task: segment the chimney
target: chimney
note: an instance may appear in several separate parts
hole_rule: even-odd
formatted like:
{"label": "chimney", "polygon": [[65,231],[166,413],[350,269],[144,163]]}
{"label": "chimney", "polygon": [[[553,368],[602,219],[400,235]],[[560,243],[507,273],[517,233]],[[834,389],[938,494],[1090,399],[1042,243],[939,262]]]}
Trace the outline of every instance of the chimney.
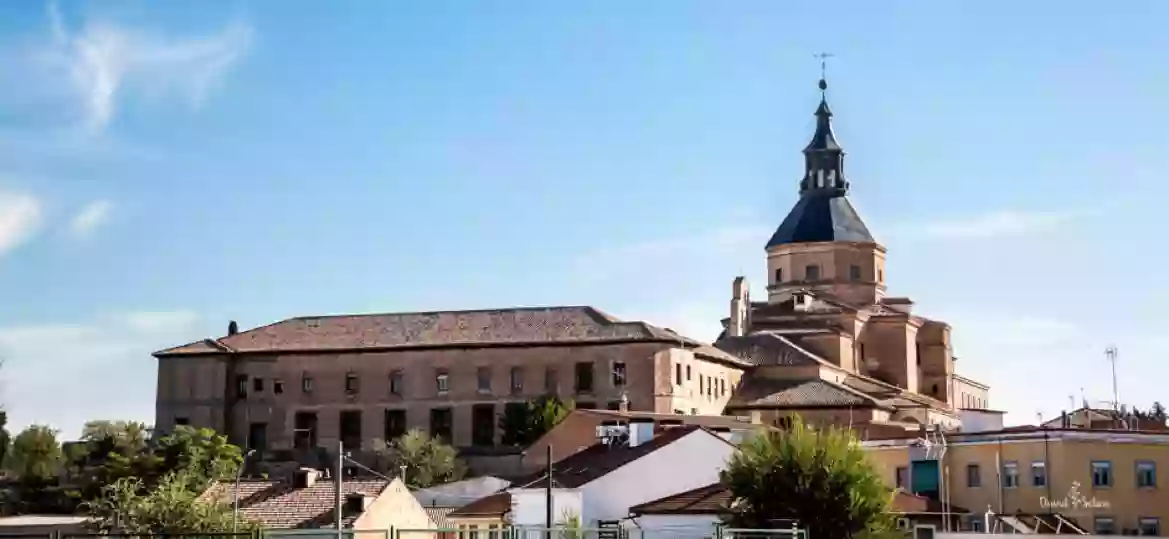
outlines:
{"label": "chimney", "polygon": [[653,420],[649,418],[632,418],[629,424],[629,447],[636,447],[649,441],[653,438],[654,424]]}
{"label": "chimney", "polygon": [[311,488],[319,478],[320,474],[318,470],[310,468],[300,468],[295,472],[294,479],[294,487],[298,489]]}
{"label": "chimney", "polygon": [[239,331],[237,322],[233,320],[230,320],[228,326],[227,332],[227,336],[231,336],[236,335]]}
{"label": "chimney", "polygon": [[352,515],[359,515],[367,510],[371,501],[371,498],[362,493],[350,493],[345,496],[345,498],[343,514]]}
{"label": "chimney", "polygon": [[629,399],[627,393],[623,392],[620,399],[618,406],[618,411],[624,413],[629,413]]}
{"label": "chimney", "polygon": [[732,297],[730,305],[730,319],[728,327],[728,336],[735,337],[743,336],[747,333],[748,329],[747,319],[749,307],[748,289],[749,287],[745,277],[739,276],[734,279],[732,287]]}
{"label": "chimney", "polygon": [[1065,429],[1070,427],[1070,419],[1066,410],[1061,412],[1061,423],[1060,421],[1061,428],[1065,428]]}

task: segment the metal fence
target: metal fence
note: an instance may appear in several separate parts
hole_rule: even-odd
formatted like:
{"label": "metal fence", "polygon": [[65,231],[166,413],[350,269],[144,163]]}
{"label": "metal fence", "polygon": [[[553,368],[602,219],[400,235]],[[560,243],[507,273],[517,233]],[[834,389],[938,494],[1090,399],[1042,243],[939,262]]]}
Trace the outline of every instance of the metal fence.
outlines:
{"label": "metal fence", "polygon": [[[809,539],[806,530],[795,528],[765,529],[748,529],[728,528],[716,525],[697,524],[654,527],[612,527],[594,528],[560,527],[552,528],[521,526],[507,527],[483,527],[408,529],[393,529],[386,539]],[[382,539],[375,535],[383,530],[360,532],[356,539]]]}
{"label": "metal fence", "polygon": [[24,533],[14,533],[10,534],[0,533],[0,539],[151,539],[155,538],[176,539],[255,539],[255,534],[246,532],[242,533],[207,533],[185,534],[108,534],[64,532],[54,531],[40,534]]}

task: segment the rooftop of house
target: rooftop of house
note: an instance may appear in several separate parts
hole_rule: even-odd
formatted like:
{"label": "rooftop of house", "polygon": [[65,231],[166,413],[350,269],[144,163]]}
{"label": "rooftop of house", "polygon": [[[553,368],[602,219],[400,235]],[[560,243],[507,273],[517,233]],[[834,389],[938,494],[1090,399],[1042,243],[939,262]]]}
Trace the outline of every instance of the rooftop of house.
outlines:
{"label": "rooftop of house", "polygon": [[[556,462],[552,465],[554,485],[560,488],[578,488],[599,478],[623,466],[648,455],[680,439],[689,434],[701,431],[722,440],[722,438],[700,426],[689,425],[663,429],[648,440],[633,447],[621,446],[610,446],[598,442],[585,449]],[[548,474],[546,468],[541,471],[524,476],[513,482],[513,487],[526,488],[537,487]]]}
{"label": "rooftop of house", "polygon": [[511,495],[507,492],[498,492],[474,501],[449,513],[447,518],[488,517],[500,517],[511,510]]}
{"label": "rooftop of house", "polygon": [[445,347],[538,345],[631,342],[658,342],[677,343],[708,359],[739,364],[740,360],[709,345],[642,321],[624,321],[590,306],[553,306],[479,310],[339,315],[298,317],[217,338],[210,338],[155,352],[156,357],[230,353],[237,354],[255,353],[403,349]]}
{"label": "rooftop of house", "polygon": [[[727,512],[733,497],[727,486],[721,483],[715,483],[695,489],[664,497],[631,507],[630,512],[635,515],[666,514],[718,514]],[[920,514],[943,513],[942,502],[897,489],[893,493],[889,512],[899,514]],[[956,506],[950,506],[949,513],[968,513],[969,510]]]}
{"label": "rooftop of house", "polygon": [[[1039,441],[1047,440],[1096,441],[1111,443],[1124,443],[1169,445],[1169,433],[1158,430],[1136,430],[1085,428],[1058,428],[1029,425],[1008,427],[992,431],[962,432],[946,433],[946,444],[952,446],[968,443],[979,443],[991,440],[1012,440],[1016,441],[1033,440]],[[883,448],[904,447],[910,445],[921,436],[919,432],[907,431],[904,435],[873,437],[861,442],[862,446],[869,448]]]}
{"label": "rooftop of house", "polygon": [[[330,479],[318,479],[306,488],[296,488],[291,482],[268,480],[244,480],[239,483],[238,496],[240,512],[243,518],[259,523],[266,528],[285,529],[316,528],[335,526],[335,485]],[[342,487],[344,495],[357,494],[375,498],[380,496],[392,482],[380,479],[343,480]],[[228,482],[217,482],[201,495],[201,500],[231,503],[234,485]],[[357,514],[344,514],[343,525],[349,527],[361,515]]]}
{"label": "rooftop of house", "polygon": [[594,409],[575,409],[570,414],[593,416],[599,421],[609,420],[626,421],[637,419],[653,420],[659,429],[670,428],[662,425],[663,422],[684,425],[695,425],[709,428],[752,429],[767,426],[756,423],[752,423],[750,418],[745,416],[713,415],[671,414],[637,411],[604,410]]}

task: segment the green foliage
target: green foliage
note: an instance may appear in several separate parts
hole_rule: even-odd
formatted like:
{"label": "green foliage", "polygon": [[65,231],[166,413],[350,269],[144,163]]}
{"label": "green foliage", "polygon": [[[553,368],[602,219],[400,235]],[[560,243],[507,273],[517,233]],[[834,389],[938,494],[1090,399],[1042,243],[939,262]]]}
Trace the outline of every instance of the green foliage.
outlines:
{"label": "green foliage", "polygon": [[557,396],[545,395],[536,399],[521,403],[506,406],[504,412],[499,419],[499,427],[502,433],[502,444],[507,445],[525,447],[530,445],[567,416],[574,406],[572,401],[561,401]]}
{"label": "green foliage", "polygon": [[892,496],[849,431],[833,427],[826,430],[816,430],[796,418],[791,428],[785,431],[761,431],[743,441],[720,476],[732,493],[730,524],[738,528],[774,528],[783,520],[795,520],[815,539],[847,539],[859,536],[874,537],[887,536],[893,529],[893,521],[886,511]]}
{"label": "green foliage", "polygon": [[56,438],[58,431],[49,427],[41,425],[32,425],[21,432],[13,439],[10,454],[8,455],[9,469],[23,481],[41,483],[50,481],[55,478],[61,469],[62,459],[62,449]]}
{"label": "green foliage", "polygon": [[[228,505],[199,500],[200,491],[191,490],[190,485],[201,479],[191,476],[191,471],[177,471],[165,474],[153,488],[148,488],[141,479],[130,477],[123,478],[104,488],[101,496],[82,505],[90,517],[90,526],[100,533],[118,533],[129,535],[184,534],[201,533],[220,533],[233,531],[233,510]],[[256,525],[250,522],[239,522],[240,531],[255,529]]]}
{"label": "green foliage", "polygon": [[6,463],[7,456],[9,452],[11,443],[11,437],[6,427],[7,425],[7,412],[0,410],[0,467],[3,467]]}
{"label": "green foliage", "polygon": [[402,473],[402,467],[405,466],[404,481],[409,488],[425,488],[462,479],[466,472],[465,464],[458,458],[457,450],[419,429],[412,429],[402,436],[388,444],[380,442],[374,446],[375,459],[374,468],[388,475],[398,475]]}

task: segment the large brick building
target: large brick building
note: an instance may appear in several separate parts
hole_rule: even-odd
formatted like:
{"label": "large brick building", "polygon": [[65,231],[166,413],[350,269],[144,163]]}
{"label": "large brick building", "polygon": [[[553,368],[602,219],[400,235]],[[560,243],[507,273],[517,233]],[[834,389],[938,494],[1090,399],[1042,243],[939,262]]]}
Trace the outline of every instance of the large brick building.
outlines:
{"label": "large brick building", "polygon": [[499,441],[497,421],[505,406],[550,392],[575,400],[580,408],[616,408],[624,396],[630,409],[666,413],[720,414],[747,363],[725,352],[644,322],[624,322],[591,307],[551,307],[468,311],[300,317],[241,332],[231,327],[225,337],[203,340],[154,353],[159,365],[155,425],[163,431],[178,423],[205,426],[227,433],[234,442],[264,449],[335,447],[338,439],[355,448],[368,448],[374,439],[391,439],[411,428],[421,428],[463,447],[490,447]]}

